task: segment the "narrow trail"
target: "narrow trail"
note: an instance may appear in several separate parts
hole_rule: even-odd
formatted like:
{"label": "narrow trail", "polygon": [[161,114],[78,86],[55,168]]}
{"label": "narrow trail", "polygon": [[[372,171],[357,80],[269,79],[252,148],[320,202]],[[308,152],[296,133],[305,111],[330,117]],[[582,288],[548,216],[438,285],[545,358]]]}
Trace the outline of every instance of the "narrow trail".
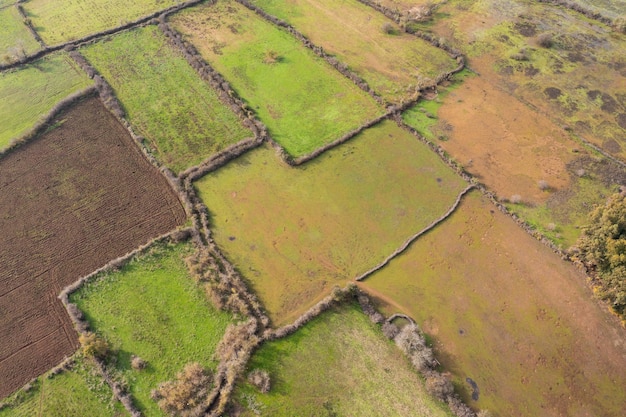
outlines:
{"label": "narrow trail", "polygon": [[432,222],[426,227],[407,239],[404,244],[397,249],[383,261],[381,263],[354,279],[356,281],[361,281],[382,268],[387,265],[390,261],[403,252],[417,239],[434,228],[440,223],[450,216],[456,209],[460,203],[464,195],[465,195],[471,190],[475,188],[475,184],[470,184],[463,190],[462,190],[449,210],[440,217]]}

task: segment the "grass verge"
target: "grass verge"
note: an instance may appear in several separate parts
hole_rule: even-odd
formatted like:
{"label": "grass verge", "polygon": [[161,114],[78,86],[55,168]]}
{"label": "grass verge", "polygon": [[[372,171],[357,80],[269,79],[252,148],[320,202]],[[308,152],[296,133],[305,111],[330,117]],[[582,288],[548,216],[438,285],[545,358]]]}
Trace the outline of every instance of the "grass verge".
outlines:
{"label": "grass verge", "polygon": [[[288,22],[328,53],[336,56],[366,81],[377,93],[390,102],[395,102],[414,97],[416,90],[433,81],[439,74],[450,71],[457,67],[456,61],[450,58],[446,52],[415,36],[404,33],[386,17],[369,7],[354,0],[255,0],[251,2],[260,7],[268,13]],[[387,25],[391,25],[389,30],[385,30]]]}
{"label": "grass verge", "polygon": [[197,164],[214,153],[253,134],[243,127],[235,114],[220,101],[215,91],[206,83],[202,81],[181,55],[169,45],[163,34],[156,27],[145,27],[122,33],[107,40],[81,48],[81,52],[108,81],[126,110],[129,120],[141,135],[146,137],[157,158],[176,172]]}
{"label": "grass verge", "polygon": [[143,0],[128,2],[121,0],[65,0],[52,2],[45,0],[27,0],[23,5],[27,15],[32,21],[36,31],[48,45],[55,45],[82,38],[88,35],[125,24],[142,17],[177,4],[177,0]]}
{"label": "grass verge", "polygon": [[94,366],[88,359],[84,359],[81,354],[76,354],[70,369],[54,376],[50,371],[29,384],[29,390],[22,389],[2,402],[8,404],[0,409],[0,417],[30,417],[35,416],[58,417],[119,417],[129,415],[119,402],[112,400],[112,392],[110,388],[103,380]]}
{"label": "grass verge", "polygon": [[272,137],[294,156],[307,154],[358,127],[365,122],[383,114],[384,110],[370,97],[351,82],[335,71],[330,65],[303,46],[288,33],[272,25],[238,3],[231,1],[221,1],[214,5],[206,5],[183,11],[171,19],[173,26],[197,46],[203,57],[227,78],[239,95],[244,98],[268,127]]}
{"label": "grass verge", "polygon": [[332,286],[352,279],[374,266],[399,247],[405,240],[440,216],[450,207],[466,184],[433,153],[413,136],[390,121],[385,121],[359,134],[350,141],[294,169],[281,163],[269,147],[256,149],[197,181],[195,185],[209,209],[214,237],[227,256],[250,282],[276,325],[292,321],[330,291]]}
{"label": "grass verge", "polygon": [[[107,339],[116,354],[112,365],[117,369],[118,377],[128,385],[138,407],[146,416],[159,416],[164,415],[150,396],[150,392],[161,382],[172,379],[187,363],[196,361],[212,369],[216,366],[213,357],[214,350],[230,320],[228,315],[215,309],[192,280],[183,259],[191,253],[191,243],[177,245],[161,244],[153,247],[149,252],[134,259],[118,272],[102,276],[86,285],[70,297],[70,301],[77,304],[94,330]],[[137,355],[148,363],[144,370],[134,370],[131,365],[131,355]]]}
{"label": "grass verge", "polygon": [[37,121],[53,108],[55,104],[71,94],[88,86],[90,81],[65,53],[53,53],[18,70],[0,73],[0,97],[4,98],[0,102],[0,111],[3,121],[0,125],[0,148],[6,148],[12,140],[27,132]]}
{"label": "grass verge", "polygon": [[383,416],[452,416],[444,405],[428,396],[421,379],[395,345],[384,337],[377,325],[371,323],[354,303],[327,312],[310,322],[293,334],[283,339],[266,343],[252,357],[248,370],[259,369],[268,371],[271,379],[270,393],[263,394],[246,382],[235,394],[235,398],[242,412],[241,416],[268,415],[279,417],[297,416],[301,417],[355,415],[366,417]]}

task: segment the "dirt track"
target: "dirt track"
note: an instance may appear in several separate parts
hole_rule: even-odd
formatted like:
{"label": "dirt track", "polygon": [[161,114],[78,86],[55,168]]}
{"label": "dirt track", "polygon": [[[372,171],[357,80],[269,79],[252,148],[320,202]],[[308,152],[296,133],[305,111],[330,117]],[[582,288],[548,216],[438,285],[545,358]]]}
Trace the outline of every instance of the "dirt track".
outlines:
{"label": "dirt track", "polygon": [[126,131],[96,98],[89,98],[60,116],[60,126],[0,160],[0,341],[0,398],[15,390],[32,378],[52,367],[77,348],[76,334],[57,296],[63,287],[111,260],[124,254],[154,237],[171,230],[185,221],[185,214],[181,204],[163,176],[147,162]]}

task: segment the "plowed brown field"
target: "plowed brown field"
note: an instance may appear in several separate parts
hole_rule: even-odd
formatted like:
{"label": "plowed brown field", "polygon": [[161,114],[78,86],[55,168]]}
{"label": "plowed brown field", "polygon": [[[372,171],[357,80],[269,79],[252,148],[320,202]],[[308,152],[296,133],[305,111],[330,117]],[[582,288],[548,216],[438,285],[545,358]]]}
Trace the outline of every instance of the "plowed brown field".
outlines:
{"label": "plowed brown field", "polygon": [[185,214],[181,204],[163,176],[148,163],[123,127],[103,106],[97,98],[89,98],[65,113],[57,120],[61,125],[0,160],[0,397],[4,397],[32,378],[53,366],[77,347],[77,336],[57,296],[63,287],[153,238],[185,222]]}

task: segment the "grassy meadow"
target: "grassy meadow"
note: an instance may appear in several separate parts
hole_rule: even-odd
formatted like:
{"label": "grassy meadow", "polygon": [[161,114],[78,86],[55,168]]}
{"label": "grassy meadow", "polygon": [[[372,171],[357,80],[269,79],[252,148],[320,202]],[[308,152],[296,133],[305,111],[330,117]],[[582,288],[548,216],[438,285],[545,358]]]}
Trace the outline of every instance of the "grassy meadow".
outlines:
{"label": "grassy meadow", "polygon": [[156,27],[145,27],[122,33],[107,40],[84,47],[80,51],[104,77],[111,85],[127,113],[129,120],[138,133],[146,137],[148,146],[152,149],[159,160],[176,172],[198,164],[208,157],[231,144],[253,135],[242,126],[237,116],[220,101],[215,91],[197,75],[195,71],[179,53],[170,46],[165,37]]}
{"label": "grassy meadow", "polygon": [[270,147],[255,149],[196,182],[200,196],[209,208],[214,238],[227,256],[249,281],[276,325],[289,323],[329,292],[334,284],[341,284],[363,273],[383,260],[411,236],[440,216],[450,207],[466,184],[433,153],[413,136],[390,121],[385,121],[365,131],[350,141],[325,153],[300,167],[292,168],[281,162]]}
{"label": "grassy meadow", "polygon": [[387,18],[373,9],[354,0],[253,0],[252,2],[270,14],[288,22],[310,39],[313,43],[324,48],[327,53],[334,55],[365,80],[377,93],[390,102],[399,102],[405,99],[414,97],[415,91],[422,83],[432,81],[441,73],[455,69],[458,64],[442,50],[412,35],[403,33],[396,27],[391,34],[382,29],[384,25],[395,25]]}
{"label": "grassy meadow", "polygon": [[234,395],[242,417],[258,415],[281,417],[350,416],[372,417],[377,416],[451,416],[442,403],[431,398],[426,392],[422,381],[398,348],[383,336],[378,326],[371,323],[357,305],[348,305],[325,313],[291,335],[283,339],[266,343],[252,357],[248,370],[261,369],[269,372],[271,380],[271,390],[264,395],[250,384],[243,385]]}
{"label": "grassy meadow", "polygon": [[[449,372],[471,406],[490,410],[497,416],[562,416],[589,415],[617,416],[626,413],[626,373],[624,331],[601,305],[593,301],[584,276],[571,264],[563,261],[526,233],[477,192],[472,192],[461,204],[454,214],[433,231],[421,237],[403,254],[391,261],[389,265],[363,282],[361,287],[375,296],[386,314],[403,312],[413,317],[432,339],[438,359]],[[475,381],[479,389],[479,400],[471,400],[468,377]]]}
{"label": "grassy meadow", "polygon": [[[189,275],[184,260],[191,252],[191,244],[162,244],[154,246],[148,253],[136,258],[117,272],[102,276],[88,284],[70,297],[84,313],[92,328],[108,340],[117,357],[116,366],[120,377],[126,382],[137,406],[147,416],[160,416],[164,415],[150,396],[150,391],[160,383],[173,378],[188,362],[199,362],[210,368],[215,368],[213,353],[230,320],[230,316],[215,309]],[[139,371],[132,369],[130,362],[133,353],[147,362],[147,367]]]}
{"label": "grassy meadow", "polygon": [[31,388],[27,391],[21,390],[1,402],[8,404],[0,408],[0,417],[31,417],[35,416],[56,417],[125,417],[129,415],[120,403],[112,400],[112,391],[100,376],[94,365],[90,361],[83,358],[81,354],[74,355],[72,369],[53,376],[48,373],[38,378],[30,384]]}
{"label": "grassy meadow", "polygon": [[27,16],[31,19],[36,30],[46,44],[51,45],[61,44],[68,41],[78,40],[93,33],[117,27],[153,13],[171,7],[179,2],[175,0],[142,0],[129,2],[120,0],[62,0],[58,1],[38,0],[28,0],[23,3]]}
{"label": "grassy meadow", "polygon": [[0,22],[2,23],[0,27],[0,62],[7,63],[11,62],[23,56],[34,52],[41,48],[40,46],[26,26],[22,21],[22,18],[16,7],[7,7],[0,10]]}
{"label": "grassy meadow", "polygon": [[19,69],[4,72],[0,73],[0,112],[3,116],[0,126],[0,149],[5,148],[10,144],[12,139],[17,138],[25,133],[41,118],[53,108],[55,104],[71,94],[88,86],[91,82],[88,78],[65,53],[54,53]]}
{"label": "grassy meadow", "polygon": [[382,114],[384,110],[374,100],[286,32],[265,21],[253,12],[233,1],[221,1],[214,5],[205,5],[181,12],[171,19],[172,25],[197,47],[205,59],[229,80],[235,90],[255,111],[268,128],[272,137],[294,157],[309,153]]}

